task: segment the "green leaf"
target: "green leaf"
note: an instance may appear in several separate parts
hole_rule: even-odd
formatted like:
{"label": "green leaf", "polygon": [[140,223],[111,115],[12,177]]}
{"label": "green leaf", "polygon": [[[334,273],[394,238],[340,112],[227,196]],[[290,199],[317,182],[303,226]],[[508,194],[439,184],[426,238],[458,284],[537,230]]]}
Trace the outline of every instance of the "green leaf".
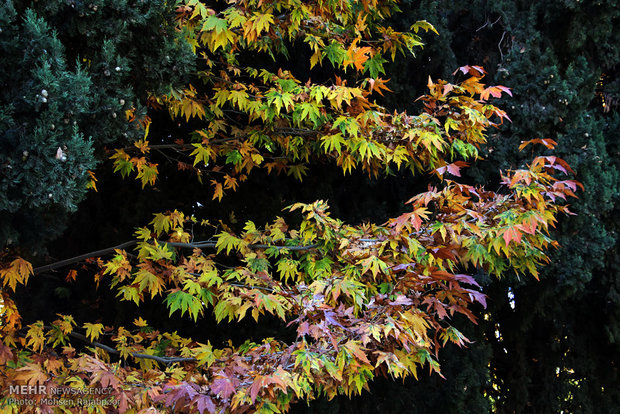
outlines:
{"label": "green leaf", "polygon": [[198,298],[186,292],[178,290],[169,294],[164,301],[170,310],[169,316],[173,314],[177,310],[181,310],[181,316],[183,316],[185,312],[189,313],[196,322],[199,313],[203,310],[204,306]]}
{"label": "green leaf", "polygon": [[222,33],[228,30],[228,25],[226,20],[218,17],[215,15],[210,15],[205,21],[202,27],[202,31],[210,31],[214,30],[218,34]]}
{"label": "green leaf", "polygon": [[377,53],[369,59],[364,63],[364,69],[367,70],[372,78],[377,78],[381,74],[385,74],[384,64],[388,62],[378,53]]}
{"label": "green leaf", "polygon": [[410,30],[413,30],[416,34],[421,29],[422,29],[428,32],[430,30],[439,35],[438,31],[435,28],[432,24],[425,20],[420,20],[413,24],[410,28]]}
{"label": "green leaf", "polygon": [[323,57],[327,57],[334,67],[337,67],[341,66],[346,56],[346,51],[340,43],[334,40],[330,44],[323,49]]}
{"label": "green leaf", "polygon": [[243,157],[238,150],[234,150],[226,154],[226,163],[229,164],[237,165],[239,163],[243,160]]}
{"label": "green leaf", "polygon": [[120,171],[122,177],[124,178],[130,175],[130,174],[134,169],[134,165],[128,159],[118,158],[114,160],[114,168],[113,172],[117,172]]}

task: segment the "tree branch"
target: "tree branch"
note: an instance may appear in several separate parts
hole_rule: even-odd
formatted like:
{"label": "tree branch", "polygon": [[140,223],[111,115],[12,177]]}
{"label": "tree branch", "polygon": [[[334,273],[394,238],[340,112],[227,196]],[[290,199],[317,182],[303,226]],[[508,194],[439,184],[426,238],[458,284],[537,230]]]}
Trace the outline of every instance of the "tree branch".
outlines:
{"label": "tree branch", "polygon": [[[195,362],[197,358],[189,357],[163,357],[152,355],[134,352],[130,353],[130,355],[136,358],[148,359],[153,360],[168,365],[175,362]],[[86,336],[76,332],[70,332],[68,335],[74,338],[78,339],[95,347],[102,349],[111,354],[119,355],[120,351],[112,347],[100,343],[95,341],[90,341]],[[44,328],[50,330],[54,328],[44,324]]]}
{"label": "tree branch", "polygon": [[[125,242],[115,246],[87,253],[35,268],[33,274],[39,274],[53,270],[91,258],[100,256],[114,252],[117,249],[123,249],[134,245],[139,242],[135,240]],[[216,242],[208,240],[191,243],[170,242],[155,240],[155,242],[162,244],[167,244],[172,247],[181,248],[216,248]],[[261,244],[252,244],[247,247],[254,249],[260,249],[275,248],[279,250],[286,249],[293,251],[300,251],[313,249],[318,247],[318,244],[299,246],[281,246]]]}
{"label": "tree branch", "polygon": [[79,262],[86,259],[107,254],[112,252],[117,249],[121,249],[132,246],[138,242],[136,241],[128,241],[115,246],[91,252],[60,261],[50,264],[38,267],[34,269],[34,274],[38,274]]}

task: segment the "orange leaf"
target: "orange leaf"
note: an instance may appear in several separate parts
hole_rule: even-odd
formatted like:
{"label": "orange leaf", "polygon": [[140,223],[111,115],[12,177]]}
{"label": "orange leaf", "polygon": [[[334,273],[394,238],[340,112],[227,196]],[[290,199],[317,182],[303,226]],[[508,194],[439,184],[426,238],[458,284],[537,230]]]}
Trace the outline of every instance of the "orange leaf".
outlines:
{"label": "orange leaf", "polygon": [[224,193],[223,192],[223,188],[222,183],[220,183],[214,180],[210,181],[214,187],[214,194],[212,198],[212,200],[218,199],[220,202],[223,197]]}
{"label": "orange leaf", "polygon": [[65,279],[66,282],[75,281],[77,276],[77,270],[73,269],[71,269],[68,273]]}

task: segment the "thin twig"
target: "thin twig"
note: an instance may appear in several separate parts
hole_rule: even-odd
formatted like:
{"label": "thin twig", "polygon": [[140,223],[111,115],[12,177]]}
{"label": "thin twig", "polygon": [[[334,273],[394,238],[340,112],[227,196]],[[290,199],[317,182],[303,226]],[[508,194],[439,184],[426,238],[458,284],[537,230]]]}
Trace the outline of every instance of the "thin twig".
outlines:
{"label": "thin twig", "polygon": [[491,23],[487,18],[486,23],[475,31],[477,32],[481,30],[490,24],[491,26],[498,22],[501,18],[502,16],[500,15],[497,20]]}
{"label": "thin twig", "polygon": [[504,39],[506,32],[503,32],[502,36],[498,44],[498,48],[501,56],[501,61],[503,61],[504,57],[501,47],[501,45]]}

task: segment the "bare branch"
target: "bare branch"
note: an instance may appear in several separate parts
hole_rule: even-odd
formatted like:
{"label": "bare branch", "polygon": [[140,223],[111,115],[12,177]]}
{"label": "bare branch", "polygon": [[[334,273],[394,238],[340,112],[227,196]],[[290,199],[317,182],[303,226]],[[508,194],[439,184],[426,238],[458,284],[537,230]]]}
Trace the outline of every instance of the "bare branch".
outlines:
{"label": "bare branch", "polygon": [[484,25],[478,28],[476,31],[477,32],[481,30],[487,26],[490,25],[492,26],[500,20],[502,16],[501,15],[493,22],[491,22],[487,19]]}
{"label": "bare branch", "polygon": [[38,274],[52,270],[85,260],[89,258],[95,257],[107,254],[112,252],[117,249],[121,249],[132,246],[138,242],[136,241],[128,241],[115,246],[91,252],[60,261],[50,264],[38,267],[34,269],[34,274]]}

